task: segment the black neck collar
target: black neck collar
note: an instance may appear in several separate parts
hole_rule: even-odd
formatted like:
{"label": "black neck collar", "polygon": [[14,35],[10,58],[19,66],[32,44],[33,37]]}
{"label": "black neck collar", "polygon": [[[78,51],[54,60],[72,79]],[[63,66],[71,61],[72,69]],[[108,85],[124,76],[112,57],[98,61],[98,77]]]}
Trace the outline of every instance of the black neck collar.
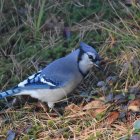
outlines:
{"label": "black neck collar", "polygon": [[80,47],[79,51],[77,63],[79,72],[80,72],[83,77],[84,77],[88,74],[87,73],[83,73],[79,66],[79,64],[80,60],[81,62],[82,56],[84,53],[84,52]]}

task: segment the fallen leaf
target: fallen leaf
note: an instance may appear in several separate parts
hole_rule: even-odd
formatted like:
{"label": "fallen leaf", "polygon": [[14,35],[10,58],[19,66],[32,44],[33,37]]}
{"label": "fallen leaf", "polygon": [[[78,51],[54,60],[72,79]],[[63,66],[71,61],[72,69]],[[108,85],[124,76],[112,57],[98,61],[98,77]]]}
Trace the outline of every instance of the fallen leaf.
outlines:
{"label": "fallen leaf", "polygon": [[88,110],[98,108],[102,108],[104,106],[104,102],[100,100],[95,100],[93,101],[92,101],[84,106],[83,109],[84,110]]}
{"label": "fallen leaf", "polygon": [[[83,107],[86,107],[84,108],[83,109],[83,111],[81,111],[82,109],[81,110],[82,107],[80,108],[76,106],[73,104],[68,107],[66,107],[66,110],[71,111],[73,111],[73,112],[71,112],[69,116],[66,117],[69,118],[81,118],[85,119],[83,118],[86,114],[86,116],[89,115],[93,117],[97,117],[97,115],[99,115],[101,113],[105,112],[107,110],[108,106],[109,105],[106,105],[102,104],[102,105],[98,103],[102,103],[100,101],[96,101],[93,103],[92,101],[93,106],[95,107],[96,106],[96,108],[93,108],[92,107],[90,102],[87,107],[87,105]],[[73,110],[74,107],[77,111],[74,110],[74,112]],[[99,107],[100,105],[100,108],[97,108],[97,106]],[[96,102],[98,104],[95,105]]]}
{"label": "fallen leaf", "polygon": [[108,107],[103,106],[105,107],[94,109],[96,110],[88,110],[87,113],[91,115],[93,117],[95,117],[100,114],[104,112],[107,108]]}
{"label": "fallen leaf", "polygon": [[70,118],[70,119],[74,118],[72,119],[76,118],[80,118],[80,119],[84,117],[86,114],[86,112],[80,112],[80,111],[74,114],[71,114],[65,117],[66,119]]}
{"label": "fallen leaf", "polygon": [[137,99],[130,101],[128,106],[128,110],[131,111],[136,112],[140,112],[140,99]]}
{"label": "fallen leaf", "polygon": [[85,113],[88,114],[92,116],[92,117],[96,117],[97,115],[103,113],[107,108],[107,104],[106,106],[103,100],[95,100],[87,104],[83,107],[83,110],[87,112]]}
{"label": "fallen leaf", "polygon": [[117,111],[113,111],[112,113],[111,111],[107,118],[107,122],[108,124],[112,124],[114,122],[119,118],[119,112]]}
{"label": "fallen leaf", "polygon": [[14,140],[15,139],[15,135],[16,135],[14,131],[13,130],[9,130],[7,133],[7,135],[6,140]]}
{"label": "fallen leaf", "polygon": [[73,103],[74,104],[71,104],[66,107],[65,106],[65,111],[71,113],[76,113],[80,111],[81,109],[81,108]]}

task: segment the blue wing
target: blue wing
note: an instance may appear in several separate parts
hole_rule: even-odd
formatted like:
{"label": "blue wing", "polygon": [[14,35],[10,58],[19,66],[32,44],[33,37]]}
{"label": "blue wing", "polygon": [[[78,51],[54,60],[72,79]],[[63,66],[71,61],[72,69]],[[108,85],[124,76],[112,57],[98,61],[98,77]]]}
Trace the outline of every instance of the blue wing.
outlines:
{"label": "blue wing", "polygon": [[39,85],[42,89],[44,85],[45,89],[46,87],[53,88],[53,87],[57,87],[61,84],[56,82],[54,81],[53,81],[46,77],[41,74],[41,71],[39,71],[39,72],[30,76],[25,80],[17,85],[19,86],[17,87],[23,87],[21,88],[25,89],[29,87],[34,88],[32,89],[37,88],[39,88]]}

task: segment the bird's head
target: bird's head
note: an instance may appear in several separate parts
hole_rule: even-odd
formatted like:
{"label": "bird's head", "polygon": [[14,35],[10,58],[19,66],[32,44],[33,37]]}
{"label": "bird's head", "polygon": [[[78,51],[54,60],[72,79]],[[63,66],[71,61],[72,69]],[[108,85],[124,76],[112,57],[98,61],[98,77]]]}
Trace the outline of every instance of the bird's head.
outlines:
{"label": "bird's head", "polygon": [[88,45],[83,42],[81,42],[80,45],[80,49],[78,57],[78,62],[80,71],[84,74],[86,75],[90,69],[94,66],[95,66],[100,69],[99,63],[102,59],[96,51],[95,49]]}

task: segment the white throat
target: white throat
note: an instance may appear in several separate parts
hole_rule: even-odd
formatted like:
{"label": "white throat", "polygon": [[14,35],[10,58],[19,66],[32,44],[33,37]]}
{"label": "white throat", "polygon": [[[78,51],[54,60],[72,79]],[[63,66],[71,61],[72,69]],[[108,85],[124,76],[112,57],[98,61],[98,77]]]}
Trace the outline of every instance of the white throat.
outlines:
{"label": "white throat", "polygon": [[89,58],[87,54],[83,54],[82,58],[79,62],[79,68],[80,70],[83,74],[87,74],[92,67],[93,67],[93,63]]}

